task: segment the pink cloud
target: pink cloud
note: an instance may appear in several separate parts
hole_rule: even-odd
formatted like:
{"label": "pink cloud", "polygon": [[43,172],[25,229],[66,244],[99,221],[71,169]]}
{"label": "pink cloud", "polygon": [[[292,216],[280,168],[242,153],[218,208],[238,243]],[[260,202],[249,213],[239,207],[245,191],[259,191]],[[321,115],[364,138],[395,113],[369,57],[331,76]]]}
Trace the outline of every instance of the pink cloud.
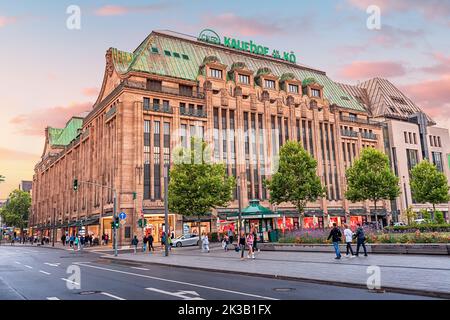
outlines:
{"label": "pink cloud", "polygon": [[169,7],[170,5],[166,3],[154,3],[156,4],[137,6],[132,6],[110,5],[106,5],[96,9],[94,13],[99,16],[115,16],[124,15],[130,13],[138,13],[153,12],[160,11]]}
{"label": "pink cloud", "polygon": [[415,103],[424,108],[424,111],[428,113],[432,117],[439,117],[450,118],[450,73],[438,79],[424,81],[419,83],[403,86],[400,89],[410,96]]}
{"label": "pink cloud", "polygon": [[215,16],[208,15],[204,17],[204,21],[206,25],[213,25],[217,29],[219,29],[228,34],[239,34],[243,36],[267,35],[280,34],[285,32],[284,28],[277,24],[266,19],[256,18],[242,17],[238,16],[233,13],[225,13]]}
{"label": "pink cloud", "polygon": [[0,27],[3,27],[7,25],[12,24],[17,22],[17,18],[16,17],[12,17],[0,16]]}
{"label": "pink cloud", "polygon": [[406,74],[406,70],[401,63],[385,61],[374,62],[368,61],[355,61],[350,64],[344,67],[340,70],[339,75],[347,79],[356,80],[361,80],[369,78],[378,77],[394,77],[401,76]]}
{"label": "pink cloud", "polygon": [[35,112],[26,114],[22,114],[12,118],[9,122],[17,127],[17,132],[25,135],[40,136],[44,134],[44,129],[49,126],[62,128],[72,116],[76,116],[83,112],[92,110],[92,103],[79,103],[73,104],[68,107],[57,106],[39,110]]}
{"label": "pink cloud", "polygon": [[98,96],[99,92],[99,89],[96,87],[87,87],[89,88],[84,88],[82,91],[83,95],[90,97],[94,97]]}
{"label": "pink cloud", "polygon": [[448,56],[443,55],[445,54],[439,53],[434,53],[433,56],[435,60],[435,64],[431,66],[421,68],[420,70],[427,73],[432,74],[443,75],[450,74],[450,55]]}

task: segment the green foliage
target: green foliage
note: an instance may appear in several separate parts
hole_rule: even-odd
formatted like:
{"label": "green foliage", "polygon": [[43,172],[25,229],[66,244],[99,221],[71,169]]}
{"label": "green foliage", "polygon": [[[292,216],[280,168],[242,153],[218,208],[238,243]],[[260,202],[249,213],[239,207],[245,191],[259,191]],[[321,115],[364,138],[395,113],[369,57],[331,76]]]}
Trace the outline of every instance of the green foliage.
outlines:
{"label": "green foliage", "polygon": [[9,200],[6,204],[2,209],[1,212],[2,217],[6,224],[10,226],[14,226],[22,228],[26,226],[25,224],[28,219],[29,211],[31,204],[31,197],[29,193],[24,191],[18,190],[14,190],[9,196]]}
{"label": "green foliage", "polygon": [[408,224],[409,225],[411,225],[417,217],[416,211],[415,213],[410,205],[406,211],[406,213]]}
{"label": "green foliage", "polygon": [[300,214],[302,214],[307,203],[316,201],[320,197],[324,196],[325,191],[316,172],[317,166],[317,162],[308,152],[304,150],[300,143],[295,141],[288,141],[280,148],[280,158],[278,171],[273,175],[271,179],[265,181],[266,186],[270,191],[270,202],[277,204],[288,202],[292,203],[297,209]]}
{"label": "green foliage", "polygon": [[232,191],[235,184],[234,177],[228,177],[226,173],[226,166],[222,164],[209,163],[210,156],[206,144],[198,139],[192,139],[191,144],[191,149],[180,149],[178,153],[178,159],[170,171],[169,194],[169,207],[170,211],[186,216],[199,216],[208,214],[213,208],[226,206],[232,198]]}
{"label": "green foliage", "polygon": [[435,214],[435,223],[438,224],[444,224],[445,222],[444,216],[442,212],[440,211],[436,211]]}
{"label": "green foliage", "polygon": [[445,203],[450,201],[448,181],[444,173],[440,172],[435,165],[426,160],[423,160],[411,170],[411,183],[410,181],[412,195],[417,202],[422,203],[431,203],[433,206],[433,211],[435,211],[435,205],[439,203]]}
{"label": "green foliage", "polygon": [[4,182],[5,180],[5,176],[1,175],[0,176],[0,182]]}
{"label": "green foliage", "polygon": [[415,224],[407,226],[392,226],[386,227],[385,226],[384,231],[389,232],[414,232],[418,230],[421,232],[450,232],[450,224],[443,223],[441,224],[428,224],[422,223],[424,224]]}
{"label": "green foliage", "polygon": [[400,194],[399,180],[391,170],[387,156],[381,152],[373,148],[365,148],[362,152],[360,158],[354,162],[354,163],[346,172],[348,187],[347,191],[345,195],[347,199],[353,202],[369,200],[373,201],[376,208],[376,203],[381,200],[393,200]]}
{"label": "green foliage", "polygon": [[312,77],[308,77],[310,78],[305,78],[302,83],[302,85],[303,87],[308,86],[308,85],[317,83],[316,79]]}

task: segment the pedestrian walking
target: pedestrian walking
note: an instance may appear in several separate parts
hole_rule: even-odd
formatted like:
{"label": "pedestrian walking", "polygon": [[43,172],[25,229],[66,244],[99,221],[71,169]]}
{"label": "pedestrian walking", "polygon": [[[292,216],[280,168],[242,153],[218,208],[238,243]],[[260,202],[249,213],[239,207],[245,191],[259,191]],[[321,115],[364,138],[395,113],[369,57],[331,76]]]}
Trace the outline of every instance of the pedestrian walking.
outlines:
{"label": "pedestrian walking", "polygon": [[64,233],[61,237],[61,241],[63,245],[64,247],[66,243],[66,236]]}
{"label": "pedestrian walking", "polygon": [[167,239],[165,232],[162,232],[161,237],[161,245],[163,250],[165,248],[166,240],[167,240],[166,237]]}
{"label": "pedestrian walking", "polygon": [[253,241],[254,239],[252,249],[253,256],[254,254],[258,249],[257,246],[257,242],[258,238],[256,229],[257,228],[253,227],[252,236],[253,234]]}
{"label": "pedestrian walking", "polygon": [[79,250],[79,241],[78,237],[76,237],[72,236],[74,237],[73,246],[73,251],[76,252],[74,251]]}
{"label": "pedestrian walking", "polygon": [[239,234],[239,248],[241,252],[241,260],[245,259],[244,258],[244,253],[246,244],[246,240],[245,231],[242,229]]}
{"label": "pedestrian walking", "polygon": [[210,252],[209,245],[209,241],[208,236],[204,231],[201,238],[202,240],[202,252],[206,252],[205,251],[209,253]]}
{"label": "pedestrian walking", "polygon": [[349,255],[349,251],[351,254],[351,258],[355,257],[352,247],[353,233],[349,227],[348,224],[344,224],[345,230],[344,228],[344,233],[346,244],[346,257],[350,256]]}
{"label": "pedestrian walking", "polygon": [[137,252],[137,247],[139,240],[138,241],[136,234],[132,240],[131,244],[132,244],[134,250],[134,254],[138,253]]}
{"label": "pedestrian walking", "polygon": [[364,250],[364,256],[368,257],[365,244],[366,238],[364,230],[361,226],[360,223],[358,223],[356,232],[354,236],[357,240],[357,245],[356,256],[359,256],[359,252],[360,246],[362,246]]}
{"label": "pedestrian walking", "polygon": [[247,245],[249,253],[247,254],[247,258],[250,259],[250,258],[255,259],[254,250],[254,241],[255,241],[253,232],[251,232],[247,235],[246,240]]}
{"label": "pedestrian walking", "polygon": [[75,238],[73,234],[70,236],[70,240],[69,243],[70,247],[73,247],[74,245]]}
{"label": "pedestrian walking", "polygon": [[168,247],[170,251],[172,247],[172,242],[173,244],[172,240],[172,236],[171,236],[167,238],[168,243]]}
{"label": "pedestrian walking", "polygon": [[105,244],[108,245],[109,239],[109,235],[107,234],[105,234]]}
{"label": "pedestrian walking", "polygon": [[333,223],[333,227],[327,239],[328,241],[331,237],[332,238],[332,242],[335,250],[336,255],[335,259],[341,259],[341,254],[339,249],[339,245],[341,241],[342,234],[336,223]]}
{"label": "pedestrian walking", "polygon": [[227,235],[225,234],[222,239],[222,247],[225,251],[226,253],[228,250],[229,239]]}
{"label": "pedestrian walking", "polygon": [[231,228],[228,231],[228,238],[229,244],[233,244],[234,237],[234,233]]}
{"label": "pedestrian walking", "polygon": [[148,238],[148,242],[149,252],[152,253],[150,252],[154,251],[154,249],[153,245],[154,239],[151,233],[150,235],[149,233]]}
{"label": "pedestrian walking", "polygon": [[148,237],[145,235],[144,234],[143,241],[143,252],[146,252],[148,240]]}

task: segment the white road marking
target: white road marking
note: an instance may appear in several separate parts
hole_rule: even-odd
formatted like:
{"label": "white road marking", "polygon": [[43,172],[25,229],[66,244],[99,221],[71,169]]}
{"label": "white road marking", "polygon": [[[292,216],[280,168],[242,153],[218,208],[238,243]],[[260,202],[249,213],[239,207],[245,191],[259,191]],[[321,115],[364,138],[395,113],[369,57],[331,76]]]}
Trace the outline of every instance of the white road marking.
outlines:
{"label": "white road marking", "polygon": [[55,297],[47,297],[47,300],[61,300],[59,298]]}
{"label": "white road marking", "polygon": [[106,292],[101,292],[101,294],[115,299],[120,300],[126,300],[126,299],[116,296]]}
{"label": "white road marking", "polygon": [[68,282],[75,285],[80,286],[80,284],[76,282],[65,278],[61,278],[61,280]]}
{"label": "white road marking", "polygon": [[47,263],[43,263],[50,266],[57,267],[61,264],[59,263],[51,263],[45,262]]}
{"label": "white road marking", "polygon": [[41,270],[38,272],[48,275],[49,275],[52,274],[45,271]]}
{"label": "white road marking", "polygon": [[23,265],[26,267],[30,269],[34,268],[28,265]]}
{"label": "white road marking", "polygon": [[197,284],[168,279],[145,275],[141,274],[137,274],[129,272],[124,271],[105,268],[91,265],[86,265],[82,263],[78,264],[78,265],[97,269],[102,270],[125,274],[151,279],[174,283],[191,286],[207,289],[211,290],[225,292],[240,295],[269,300],[280,300],[275,298],[263,296],[247,293],[224,289],[219,288],[215,287],[211,287]]}
{"label": "white road marking", "polygon": [[135,267],[130,267],[130,268],[140,270],[147,271],[151,270],[147,268]]}
{"label": "white road marking", "polygon": [[[200,298],[198,293],[194,291],[186,291],[170,292],[154,288],[146,288],[146,290],[152,291],[181,298],[184,300],[205,300],[202,298]],[[197,297],[193,297],[185,296],[185,294],[189,294],[197,296]]]}

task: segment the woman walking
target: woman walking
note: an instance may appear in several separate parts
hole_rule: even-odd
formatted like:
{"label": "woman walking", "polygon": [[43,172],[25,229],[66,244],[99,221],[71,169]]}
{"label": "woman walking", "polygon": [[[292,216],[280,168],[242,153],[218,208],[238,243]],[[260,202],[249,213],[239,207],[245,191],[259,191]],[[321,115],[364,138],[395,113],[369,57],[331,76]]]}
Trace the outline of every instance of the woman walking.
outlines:
{"label": "woman walking", "polygon": [[249,252],[247,256],[248,259],[251,259],[249,258],[255,259],[253,248],[254,242],[254,236],[252,232],[251,232],[247,235],[246,240]]}
{"label": "woman walking", "polygon": [[206,233],[203,233],[202,236],[202,252],[208,251],[207,252],[209,253],[210,252],[209,247],[209,241],[208,237]]}
{"label": "woman walking", "polygon": [[242,229],[239,234],[239,246],[241,253],[241,260],[245,259],[244,258],[244,254],[246,243],[245,231]]}
{"label": "woman walking", "polygon": [[352,248],[353,233],[349,227],[348,224],[344,224],[344,234],[346,242],[346,257],[350,256],[349,255],[349,250],[351,254],[351,258],[353,258],[355,256],[353,251]]}

